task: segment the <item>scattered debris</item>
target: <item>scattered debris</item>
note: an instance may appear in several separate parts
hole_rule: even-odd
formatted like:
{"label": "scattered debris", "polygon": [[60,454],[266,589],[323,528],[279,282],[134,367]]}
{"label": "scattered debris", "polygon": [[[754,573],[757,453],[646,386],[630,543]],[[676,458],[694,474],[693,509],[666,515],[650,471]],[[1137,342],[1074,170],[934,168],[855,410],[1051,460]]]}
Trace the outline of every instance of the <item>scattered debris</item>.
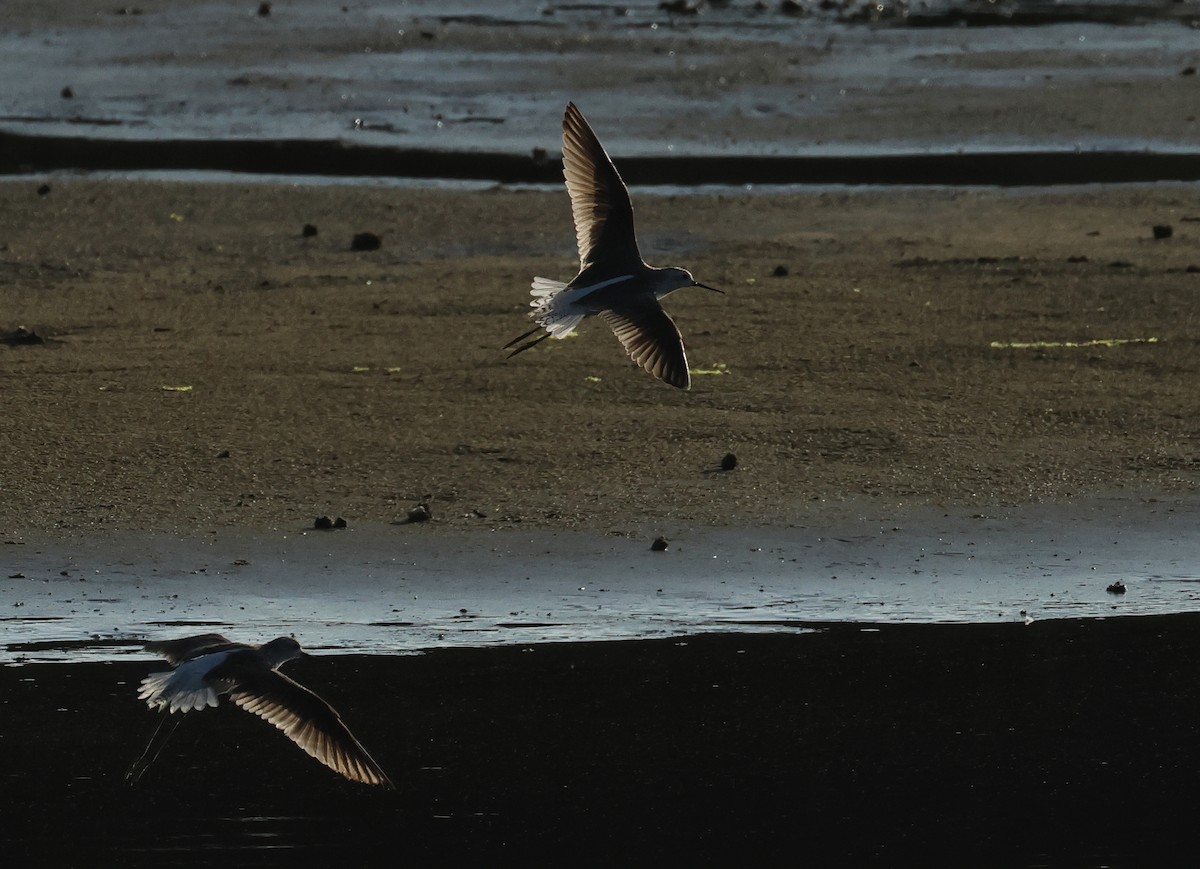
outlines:
{"label": "scattered debris", "polygon": [[658,8],[670,14],[691,15],[697,15],[700,11],[701,0],[660,0]]}
{"label": "scattered debris", "polygon": [[1154,336],[1144,338],[1128,338],[1094,339],[1082,341],[1046,341],[1012,342],[992,341],[989,345],[991,349],[1040,349],[1061,348],[1114,347],[1133,344],[1157,344],[1159,339]]}
{"label": "scattered debris", "polygon": [[668,550],[669,542],[664,536],[660,536],[655,538],[650,547],[652,551],[660,552]]}
{"label": "scattered debris", "polygon": [[432,514],[428,504],[422,503],[407,512],[407,523],[418,523],[428,521],[432,519]]}
{"label": "scattered debris", "polygon": [[11,346],[32,345],[40,345],[45,344],[45,339],[32,330],[28,329],[24,326],[18,326],[10,332],[0,334],[0,343]]}
{"label": "scattered debris", "polygon": [[367,232],[354,234],[351,244],[351,251],[370,251],[379,249],[382,245],[381,238],[373,233]]}

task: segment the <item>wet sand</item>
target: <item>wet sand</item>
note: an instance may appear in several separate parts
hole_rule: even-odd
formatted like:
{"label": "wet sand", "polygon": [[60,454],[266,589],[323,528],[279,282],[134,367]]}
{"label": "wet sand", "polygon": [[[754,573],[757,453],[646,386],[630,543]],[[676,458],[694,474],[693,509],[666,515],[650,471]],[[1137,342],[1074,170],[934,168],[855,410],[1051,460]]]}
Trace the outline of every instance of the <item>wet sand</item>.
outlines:
{"label": "wet sand", "polygon": [[[1124,186],[1052,190],[851,190],[763,195],[636,196],[644,252],[652,262],[682,264],[729,295],[684,291],[667,299],[697,371],[690,393],[667,388],[633,367],[603,325],[587,324],[579,336],[507,361],[498,347],[525,328],[529,279],[536,274],[569,279],[575,266],[566,195],[559,191],[465,191],[53,179],[43,196],[34,180],[0,184],[0,305],[5,333],[23,324],[47,343],[0,347],[6,449],[0,525],[7,535],[91,533],[107,528],[193,533],[216,527],[299,528],[326,514],[355,522],[403,520],[417,503],[429,503],[437,525],[484,529],[518,524],[659,533],[707,525],[786,525],[813,515],[918,504],[980,505],[1077,499],[1103,493],[1183,493],[1194,489],[1200,401],[1194,296],[1200,283],[1200,211],[1190,186]],[[379,251],[351,252],[351,237],[366,230],[382,237]],[[735,471],[717,470],[728,451],[739,458]],[[1155,240],[1154,225],[1171,226],[1171,238]]]}
{"label": "wet sand", "polygon": [[400,658],[314,657],[288,666],[291,675],[329,698],[400,787],[394,794],[345,783],[303,755],[273,729],[234,708],[219,708],[188,718],[137,788],[126,786],[122,774],[149,737],[156,720],[134,697],[137,682],[155,663],[0,668],[6,762],[0,799],[5,853],[43,863],[120,862],[124,865],[241,865],[278,860],[281,853],[371,863],[445,863],[498,856],[534,863],[645,863],[670,858],[709,863],[745,859],[792,864],[799,860],[860,865],[1134,865],[1175,861],[1192,847],[1192,799],[1198,768],[1194,723],[1200,710],[1194,670],[1200,629],[1196,615],[988,626],[831,626],[807,635],[694,637],[687,640],[447,650]]}

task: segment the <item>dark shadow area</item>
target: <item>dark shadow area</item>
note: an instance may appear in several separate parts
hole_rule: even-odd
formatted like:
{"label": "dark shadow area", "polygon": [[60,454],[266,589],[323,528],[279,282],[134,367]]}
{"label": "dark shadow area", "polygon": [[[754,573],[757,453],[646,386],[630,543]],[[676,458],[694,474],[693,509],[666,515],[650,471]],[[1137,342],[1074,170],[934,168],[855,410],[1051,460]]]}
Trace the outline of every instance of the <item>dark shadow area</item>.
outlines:
{"label": "dark shadow area", "polygon": [[[464,180],[504,183],[559,183],[563,174],[557,156],[427,150],[349,144],[328,140],[138,140],[32,135],[0,131],[0,175],[68,171],[210,171],[326,177],[363,177]],[[745,156],[622,157],[618,162],[624,180],[631,185],[780,184],[1045,186],[1067,184],[1193,181],[1200,179],[1200,153],[1158,153],[1151,151],[1016,151],[1000,152],[898,154],[863,156]]]}
{"label": "dark shadow area", "polygon": [[1194,666],[1200,647],[1200,615],[974,626],[823,626],[815,635],[730,635],[638,642],[434,651],[421,657],[319,657],[297,662],[288,672],[330,700],[399,786],[395,793],[345,783],[303,755],[270,727],[231,707],[191,714],[137,788],[122,778],[155,726],[155,718],[135,698],[136,683],[156,664],[35,665],[0,669],[4,723],[3,849],[20,861],[233,866],[290,859],[424,865],[478,858],[582,864],[817,860],[859,865],[1121,865],[1189,851],[1198,765],[1195,725],[1200,709]]}

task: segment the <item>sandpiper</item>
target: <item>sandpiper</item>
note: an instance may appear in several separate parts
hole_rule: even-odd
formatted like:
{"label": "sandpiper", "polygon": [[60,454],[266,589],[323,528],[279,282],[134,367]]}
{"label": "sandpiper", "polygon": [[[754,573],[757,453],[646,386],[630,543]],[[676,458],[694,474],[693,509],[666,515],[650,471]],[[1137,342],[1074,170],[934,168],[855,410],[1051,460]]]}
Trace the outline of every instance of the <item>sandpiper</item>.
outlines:
{"label": "sandpiper", "polygon": [[[681,334],[658,300],[678,289],[695,286],[719,292],[723,291],[698,282],[685,268],[653,268],[642,260],[634,231],[633,212],[627,188],[606,152],[577,106],[568,102],[563,121],[563,153],[564,175],[571,202],[580,259],[580,273],[568,284],[540,276],[533,279],[530,317],[539,325],[505,345],[504,350],[526,341],[511,351],[510,357],[530,348],[549,337],[563,339],[587,317],[598,315],[609,324],[634,362],[660,380],[682,389],[690,388],[690,373]],[[527,341],[544,328],[546,333]]]}
{"label": "sandpiper", "polygon": [[169,713],[217,707],[220,695],[227,695],[237,705],[276,726],[313,758],[350,780],[393,788],[392,782],[344,724],[336,710],[314,693],[277,671],[281,665],[304,654],[298,642],[292,637],[280,637],[260,646],[232,642],[218,633],[145,644],[145,651],[164,657],[173,669],[151,674],[141,681],[139,697],[153,709],[163,710],[163,719],[142,756],[131,768],[127,777],[135,782],[162,749],[150,753]]}

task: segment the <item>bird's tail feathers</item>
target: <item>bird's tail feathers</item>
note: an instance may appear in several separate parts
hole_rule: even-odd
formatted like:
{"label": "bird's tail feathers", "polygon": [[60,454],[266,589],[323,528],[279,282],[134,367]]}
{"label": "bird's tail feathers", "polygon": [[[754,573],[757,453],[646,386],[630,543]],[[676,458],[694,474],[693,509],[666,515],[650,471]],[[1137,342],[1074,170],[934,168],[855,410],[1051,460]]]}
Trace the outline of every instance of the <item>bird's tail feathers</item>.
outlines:
{"label": "bird's tail feathers", "polygon": [[152,708],[168,709],[172,712],[179,711],[201,710],[206,707],[219,705],[216,692],[209,686],[200,681],[181,678],[181,671],[177,669],[151,674],[142,680],[138,697],[146,702]]}
{"label": "bird's tail feathers", "polygon": [[575,300],[582,295],[578,290],[568,290],[568,284],[548,278],[535,277],[531,285],[531,294],[535,298],[529,303],[533,309],[529,316],[547,330],[548,334],[557,339],[563,339],[580,324],[588,312],[580,309],[574,304]]}
{"label": "bird's tail feathers", "polygon": [[534,278],[531,284],[531,295],[538,298],[542,298],[554,295],[566,288],[567,284],[556,280],[538,276]]}

